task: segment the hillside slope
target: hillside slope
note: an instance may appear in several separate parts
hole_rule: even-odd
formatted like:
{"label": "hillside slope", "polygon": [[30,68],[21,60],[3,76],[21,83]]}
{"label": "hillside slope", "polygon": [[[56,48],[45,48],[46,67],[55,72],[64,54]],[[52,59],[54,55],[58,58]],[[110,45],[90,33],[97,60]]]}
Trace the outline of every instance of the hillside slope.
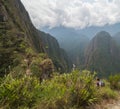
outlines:
{"label": "hillside slope", "polygon": [[60,47],[64,49],[71,60],[73,64],[74,64],[78,67],[76,68],[82,68],[84,61],[84,50],[86,47],[89,41],[89,38],[84,35],[79,33],[79,34],[76,32],[80,30],[75,30],[71,28],[60,27],[56,28],[58,27],[50,29],[48,29],[45,30],[44,28],[43,30],[53,35],[58,41],[60,45]]}
{"label": "hillside slope", "polygon": [[113,37],[114,39],[117,43],[120,48],[120,32],[116,33]]}
{"label": "hillside slope", "polygon": [[45,51],[49,56],[52,60],[57,70],[61,72],[61,73],[66,71],[66,72],[70,71],[70,70],[72,66],[71,67],[71,62],[69,58],[68,57],[68,56],[64,50],[60,48],[60,47],[57,41],[54,37],[49,34],[45,34],[44,32],[39,31],[39,35],[43,37],[40,38],[42,39],[42,43],[45,48]]}
{"label": "hillside slope", "polygon": [[116,43],[110,35],[110,34],[104,31],[99,32],[94,38],[93,38],[88,46],[88,47],[86,51],[86,57],[85,66],[90,70],[99,72],[99,75],[105,76],[109,75],[113,73],[117,73],[120,72],[120,66],[119,68],[120,62],[120,52],[118,47]]}
{"label": "hillside slope", "polygon": [[[13,59],[14,61],[13,57],[16,59],[14,55],[14,54],[17,55],[13,52],[17,52],[18,55],[23,57],[27,56],[25,54],[27,48],[31,48],[35,51],[33,52],[42,53],[47,53],[48,57],[55,60],[57,59],[58,64],[62,65],[61,69],[63,70],[61,71],[68,71],[68,67],[65,67],[70,64],[63,59],[66,58],[57,54],[58,50],[62,55],[62,51],[57,43],[52,42],[51,38],[47,34],[37,30],[32,24],[28,14],[24,7],[20,1],[21,0],[1,0],[0,3],[0,39],[1,37],[0,44],[1,44],[0,49],[1,49],[0,53],[4,53],[0,56],[1,64],[0,62],[1,67],[0,69],[2,69],[0,73],[5,72],[9,69],[8,67],[13,65],[14,64]],[[53,50],[55,46],[58,46],[58,48],[56,52],[54,49],[55,55],[52,55],[51,47]],[[7,47],[5,49],[4,43],[6,39],[7,44],[6,42]],[[49,52],[46,51],[46,46],[44,45],[48,45],[48,48]],[[47,42],[43,42],[46,38],[47,37]],[[11,56],[9,60],[9,57],[8,59],[6,58],[10,55]],[[18,49],[19,48],[23,50],[16,50],[14,49]],[[51,46],[51,43],[53,43],[54,46]],[[9,53],[7,53],[7,52],[9,48]],[[13,66],[17,66],[17,64],[16,64]],[[52,39],[55,40],[53,37]],[[6,52],[3,51],[6,50]],[[7,56],[4,55],[8,54],[7,55]],[[42,44],[45,43],[47,44]],[[4,58],[5,60],[2,59]],[[19,42],[21,43],[18,43]],[[18,44],[20,45],[17,45]],[[66,57],[67,59],[67,56]],[[55,57],[57,58],[54,58]],[[65,61],[62,61],[63,60]]]}

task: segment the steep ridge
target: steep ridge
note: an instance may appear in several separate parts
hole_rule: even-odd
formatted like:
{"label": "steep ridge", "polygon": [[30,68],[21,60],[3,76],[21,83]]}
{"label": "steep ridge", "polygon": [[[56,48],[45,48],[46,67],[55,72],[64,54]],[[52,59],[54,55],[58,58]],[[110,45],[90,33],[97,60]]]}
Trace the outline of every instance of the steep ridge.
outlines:
{"label": "steep ridge", "polygon": [[116,33],[113,37],[114,39],[117,43],[120,48],[120,32]]}
{"label": "steep ridge", "polygon": [[64,49],[71,60],[73,64],[74,64],[78,67],[76,68],[82,68],[84,61],[84,50],[89,42],[89,38],[84,35],[80,34],[79,32],[79,34],[76,32],[78,31],[70,28],[61,27],[57,27],[59,28],[48,29],[50,30],[45,29],[47,30],[43,29],[43,30],[53,35],[58,41],[60,45],[60,47]]}
{"label": "steep ridge", "polygon": [[[68,57],[66,56],[65,58],[62,54],[62,51],[64,55],[65,54],[60,48],[58,44],[53,37],[51,39],[51,36],[46,34],[46,33],[39,31],[35,28],[31,22],[31,21],[27,12],[24,7],[20,1],[21,0],[1,0],[0,3],[0,19],[1,23],[0,24],[0,28],[2,28],[3,28],[4,25],[5,27],[4,29],[6,33],[5,34],[2,31],[1,33],[3,36],[3,33],[7,39],[8,32],[10,33],[9,36],[10,37],[12,38],[14,35],[15,39],[19,39],[19,37],[22,41],[20,42],[24,42],[25,46],[25,48],[32,47],[32,48],[35,52],[42,53],[47,53],[50,58],[54,60],[58,62],[57,64],[58,64],[62,65],[60,66],[63,72],[64,71],[68,71],[68,68],[71,68],[66,66],[69,66],[69,62],[64,59]],[[57,46],[58,48],[54,50],[54,55],[51,54],[53,54],[51,50],[51,49],[55,49],[53,48]],[[9,64],[5,66],[7,67],[12,64],[9,63]],[[47,51],[46,49],[46,45],[48,46]],[[59,56],[57,53],[59,50]],[[58,69],[56,64],[56,69]],[[21,52],[17,53],[20,54]],[[2,61],[2,56],[1,59]],[[2,30],[0,29],[0,31]],[[53,42],[51,42],[52,40]],[[52,43],[52,45],[50,44]],[[2,52],[1,50],[0,52]],[[24,55],[23,53],[22,55]],[[48,41],[45,41],[46,40]],[[14,53],[14,50],[13,51]],[[13,65],[13,62],[12,63]]]}
{"label": "steep ridge", "polygon": [[[72,61],[77,67],[78,68],[82,69],[83,67],[84,62],[85,60],[84,53],[85,49],[87,46],[89,42],[89,40],[86,36],[82,35],[80,36],[74,36],[74,38],[72,37],[70,41],[68,41],[70,42],[66,44],[66,47],[64,48],[67,52],[69,57],[70,57]],[[69,47],[69,49],[66,48],[68,45]]]}
{"label": "steep ridge", "polygon": [[40,38],[38,36],[37,30],[35,28],[32,24],[28,14],[24,7],[21,3],[20,0],[11,0],[9,1],[3,0],[1,1],[3,6],[4,6],[5,11],[4,12],[5,17],[6,15],[7,22],[9,22],[11,27],[14,29],[16,30],[14,31],[23,32],[24,35],[28,38],[31,45],[32,46],[37,50],[40,52],[43,52],[44,47],[42,47],[42,44],[40,42]]}
{"label": "steep ridge", "polygon": [[45,48],[45,52],[50,55],[48,56],[52,59],[55,66],[57,70],[61,72],[61,73],[65,71],[67,72],[70,71],[70,70],[72,66],[71,67],[71,62],[67,55],[65,51],[59,47],[59,45],[57,41],[54,37],[49,34],[45,34],[44,32],[40,32],[39,30],[39,35],[43,37],[40,38],[42,39],[42,43]]}
{"label": "steep ridge", "polygon": [[110,34],[104,31],[100,31],[102,32],[97,33],[95,37],[91,40],[90,44],[89,44],[85,54],[86,54],[85,65],[87,68],[88,69],[90,70],[99,72],[99,75],[102,76],[107,76],[111,74],[120,72],[120,66],[119,68],[120,62],[120,52],[118,47],[116,43],[110,35]]}

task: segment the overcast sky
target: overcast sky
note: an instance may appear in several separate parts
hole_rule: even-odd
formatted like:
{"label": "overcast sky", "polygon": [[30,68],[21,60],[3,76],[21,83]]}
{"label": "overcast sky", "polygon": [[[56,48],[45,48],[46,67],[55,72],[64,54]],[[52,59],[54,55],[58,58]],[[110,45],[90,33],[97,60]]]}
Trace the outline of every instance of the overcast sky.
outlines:
{"label": "overcast sky", "polygon": [[106,24],[112,24],[120,22],[120,0],[21,0],[29,13],[32,21],[34,25],[38,28],[47,27],[45,26],[52,28],[58,26],[62,26],[76,28],[84,28],[90,26],[102,26]]}

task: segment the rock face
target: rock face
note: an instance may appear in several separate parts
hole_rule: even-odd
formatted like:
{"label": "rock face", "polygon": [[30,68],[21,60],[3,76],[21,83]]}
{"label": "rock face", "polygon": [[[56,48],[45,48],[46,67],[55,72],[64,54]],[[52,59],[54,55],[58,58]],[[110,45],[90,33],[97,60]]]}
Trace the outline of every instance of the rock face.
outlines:
{"label": "rock face", "polygon": [[60,49],[59,45],[56,40],[56,39],[49,35],[36,29],[33,25],[31,21],[27,12],[24,7],[20,1],[21,0],[1,0],[0,3],[0,21],[3,23],[0,23],[0,28],[3,28],[4,22],[5,24],[5,31],[9,31],[10,33],[10,37],[15,36],[16,36],[16,39],[20,37],[22,37],[22,41],[23,40],[30,46],[28,47],[32,47],[34,50],[35,51],[39,53],[45,53],[52,59],[54,64],[57,62],[56,68],[56,69],[60,69],[59,68],[57,65],[59,65],[63,72],[64,71],[68,71],[70,69],[70,65],[68,61],[67,56],[65,56],[63,50]]}
{"label": "rock face", "polygon": [[113,36],[114,39],[117,43],[120,48],[120,32],[119,32]]}
{"label": "rock face", "polygon": [[110,34],[104,31],[102,31],[97,34],[96,35],[91,41],[86,50],[85,55],[86,59],[85,57],[85,67],[90,70],[92,71],[96,71],[100,73],[98,74],[102,76],[107,76],[113,73],[117,73],[120,72],[120,52],[118,47],[116,43],[110,35]]}

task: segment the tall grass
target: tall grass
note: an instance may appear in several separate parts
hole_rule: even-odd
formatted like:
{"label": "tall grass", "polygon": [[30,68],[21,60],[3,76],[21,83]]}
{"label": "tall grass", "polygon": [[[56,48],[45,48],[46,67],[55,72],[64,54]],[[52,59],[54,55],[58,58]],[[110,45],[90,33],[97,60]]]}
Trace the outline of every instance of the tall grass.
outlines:
{"label": "tall grass", "polygon": [[120,90],[120,74],[115,74],[117,75],[113,75],[109,76],[110,87],[113,89]]}
{"label": "tall grass", "polygon": [[96,97],[97,92],[94,84],[94,75],[93,75],[88,71],[78,72],[80,71],[76,71],[69,74],[65,74],[57,76],[56,75],[53,79],[45,81],[41,84],[42,89],[41,101],[39,105],[38,104],[38,108],[42,108],[42,104],[44,104],[44,109],[50,109],[48,108],[55,109],[59,109],[59,108],[63,109],[73,107],[80,107],[84,106],[89,105],[97,101],[97,95]]}
{"label": "tall grass", "polygon": [[104,99],[115,99],[117,96],[117,92],[113,91],[109,86],[109,84],[104,87],[98,88],[96,87],[95,82],[95,75],[88,71],[75,71],[69,74],[55,75],[54,74],[53,78],[41,81],[43,82],[41,84],[37,78],[38,77],[28,76],[23,76],[19,78],[16,78],[14,77],[10,74],[5,77],[0,79],[0,108],[7,109],[79,109],[83,108],[84,109],[88,106],[97,102]]}
{"label": "tall grass", "polygon": [[36,97],[38,90],[40,87],[39,82],[36,78],[32,77],[24,77],[17,79],[13,78],[11,74],[9,74],[9,75],[1,80],[0,89],[0,106],[5,108],[5,109],[9,108],[12,109],[16,109],[20,107],[29,107],[29,108],[33,106],[36,101]]}

